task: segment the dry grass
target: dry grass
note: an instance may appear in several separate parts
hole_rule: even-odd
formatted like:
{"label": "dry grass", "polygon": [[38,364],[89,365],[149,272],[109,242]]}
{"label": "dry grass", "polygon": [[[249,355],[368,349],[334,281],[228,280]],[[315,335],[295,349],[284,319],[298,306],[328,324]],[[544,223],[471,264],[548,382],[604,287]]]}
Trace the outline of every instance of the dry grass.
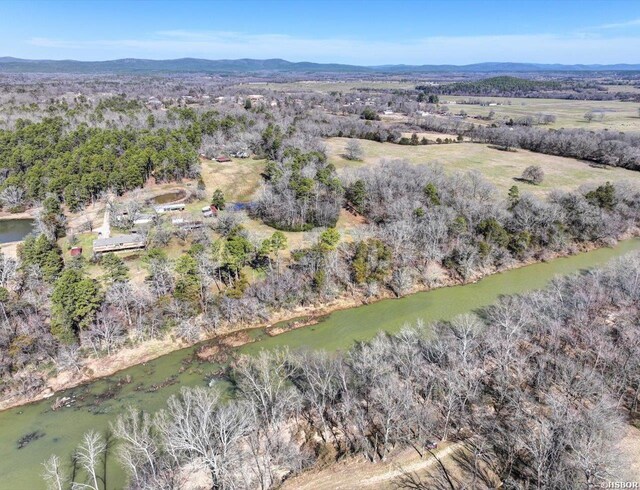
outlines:
{"label": "dry grass", "polygon": [[[494,120],[517,118],[523,116],[534,116],[539,113],[556,115],[556,123],[544,127],[555,128],[579,128],[591,130],[607,129],[628,132],[640,132],[640,118],[638,114],[639,104],[633,102],[611,101],[597,101],[495,97],[472,97],[450,96],[440,96],[441,101],[456,101],[456,105],[447,105],[451,114],[457,114],[461,109],[471,116],[479,115],[487,116],[491,110],[495,112]],[[465,104],[460,104],[461,100],[476,99],[500,103],[502,105],[490,106],[484,106]],[[585,120],[584,114],[591,111],[603,112],[604,117],[601,121],[597,117],[590,123]]]}
{"label": "dry grass", "polygon": [[261,182],[261,174],[265,168],[266,161],[257,159],[235,159],[231,162],[227,163],[220,163],[206,159],[201,159],[201,171],[203,179],[205,183],[207,193],[212,194],[215,189],[220,188],[225,192],[225,196],[228,201],[249,201],[259,187]]}
{"label": "dry grass", "polygon": [[617,445],[621,453],[621,459],[620,463],[621,469],[620,473],[616,479],[623,481],[629,481],[640,482],[640,430],[630,425],[629,425],[623,438]]}
{"label": "dry grass", "polygon": [[[330,138],[326,142],[330,161],[340,170],[377,163],[381,159],[404,159],[413,164],[440,164],[449,172],[477,170],[500,189],[505,192],[514,184],[519,186],[521,191],[527,191],[537,194],[545,194],[556,188],[570,190],[585,184],[598,184],[608,181],[623,181],[640,183],[640,172],[610,167],[594,167],[585,162],[573,159],[540,154],[524,150],[513,152],[500,151],[483,144],[465,143],[419,146],[409,146],[360,140],[365,154],[362,162],[350,162],[343,157],[348,139],[344,138]],[[545,173],[545,180],[541,185],[537,186],[517,181],[526,167],[533,164],[542,166]]]}
{"label": "dry grass", "polygon": [[431,131],[418,131],[414,132],[401,132],[401,136],[409,138],[415,133],[420,140],[424,137],[431,142],[436,143],[437,139],[443,140],[447,138],[455,140],[459,137],[457,135],[449,133],[442,133]]}

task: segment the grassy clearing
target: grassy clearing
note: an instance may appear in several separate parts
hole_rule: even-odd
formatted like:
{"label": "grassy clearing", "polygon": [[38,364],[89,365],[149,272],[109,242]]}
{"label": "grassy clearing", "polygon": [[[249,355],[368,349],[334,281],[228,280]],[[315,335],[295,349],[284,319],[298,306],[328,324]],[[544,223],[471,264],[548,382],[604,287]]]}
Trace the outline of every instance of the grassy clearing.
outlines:
{"label": "grassy clearing", "polygon": [[[487,145],[470,143],[463,143],[421,146],[407,146],[361,140],[364,155],[363,162],[350,162],[343,157],[348,139],[344,138],[330,138],[326,142],[330,161],[342,172],[346,169],[376,163],[382,158],[397,159],[404,159],[414,164],[441,164],[448,172],[478,170],[502,191],[506,192],[514,184],[518,185],[521,191],[527,191],[537,194],[545,194],[555,188],[570,190],[585,184],[599,184],[608,180],[613,182],[620,181],[635,182],[640,186],[640,172],[610,167],[606,168],[592,167],[587,163],[573,159],[540,154],[522,150],[515,152],[506,152],[491,148]],[[526,167],[533,164],[542,166],[545,173],[545,180],[541,185],[537,186],[517,181]]]}
{"label": "grassy clearing", "polygon": [[625,93],[640,94],[640,88],[636,87],[632,85],[626,85],[609,85],[605,86],[608,92],[613,93]]}
{"label": "grassy clearing", "polygon": [[[487,116],[491,110],[495,112],[494,120],[498,120],[531,115],[534,116],[539,113],[555,115],[557,119],[555,123],[545,127],[554,128],[577,128],[593,130],[607,129],[627,132],[640,131],[640,119],[638,112],[640,104],[632,102],[610,101],[596,101],[495,97],[468,97],[444,95],[440,97],[441,101],[457,101],[455,105],[447,105],[451,113],[456,114],[462,109],[471,116],[479,115]],[[484,106],[465,104],[460,104],[461,100],[475,99],[502,104],[494,106]],[[600,121],[597,115],[590,124],[584,118],[584,114],[590,111],[602,112],[605,117]]]}
{"label": "grassy clearing", "polygon": [[[235,160],[231,163],[221,164],[209,160],[201,159],[202,173],[208,197],[217,188],[222,189],[228,201],[234,202],[251,201],[260,187],[261,175],[267,161],[250,159],[240,160]],[[256,242],[269,238],[277,230],[257,220],[251,218],[245,214],[242,218],[242,224],[250,233]],[[317,239],[318,232],[313,230],[308,232],[283,232],[287,238],[289,250],[298,249],[312,245]],[[344,240],[352,241],[358,224],[358,218],[343,210],[341,214],[336,227],[341,233]],[[187,206],[188,211],[199,212],[205,201],[198,201]],[[290,255],[287,250],[284,255]]]}
{"label": "grassy clearing", "polygon": [[212,194],[215,189],[220,188],[225,192],[225,196],[228,201],[249,201],[259,187],[261,182],[261,174],[264,170],[266,160],[254,159],[237,159],[227,163],[219,163],[211,160],[201,159],[201,171],[207,192]]}

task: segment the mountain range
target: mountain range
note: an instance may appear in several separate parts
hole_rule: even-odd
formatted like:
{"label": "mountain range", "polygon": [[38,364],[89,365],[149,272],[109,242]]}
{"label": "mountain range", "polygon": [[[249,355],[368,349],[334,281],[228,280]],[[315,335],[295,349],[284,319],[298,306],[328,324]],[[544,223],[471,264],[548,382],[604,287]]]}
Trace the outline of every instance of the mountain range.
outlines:
{"label": "mountain range", "polygon": [[102,61],[52,60],[33,60],[8,57],[0,57],[0,73],[72,73],[85,74],[108,73],[132,74],[171,73],[210,73],[214,74],[285,73],[439,73],[447,72],[470,73],[497,73],[573,72],[614,71],[640,71],[640,64],[586,64],[579,65],[500,62],[490,62],[462,65],[393,65],[365,66],[331,63],[292,62],[281,59],[272,59],[260,60],[254,59],[212,60],[193,58],[185,58],[165,60],[136,59],[132,58]]}

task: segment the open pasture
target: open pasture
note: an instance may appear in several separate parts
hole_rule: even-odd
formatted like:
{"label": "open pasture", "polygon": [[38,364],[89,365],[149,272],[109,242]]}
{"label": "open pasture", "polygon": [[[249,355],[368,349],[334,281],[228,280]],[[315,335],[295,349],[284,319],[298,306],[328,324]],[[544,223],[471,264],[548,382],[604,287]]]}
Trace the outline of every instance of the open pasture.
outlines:
{"label": "open pasture", "polygon": [[[519,150],[512,152],[502,151],[483,144],[467,143],[438,144],[422,146],[411,146],[360,140],[364,154],[362,162],[349,161],[343,156],[346,151],[347,138],[332,138],[325,141],[329,158],[339,170],[378,163],[381,159],[404,159],[413,164],[440,164],[449,172],[477,170],[502,191],[506,192],[514,184],[520,187],[521,192],[528,191],[539,195],[545,194],[554,189],[572,190],[586,184],[600,184],[607,181],[616,182],[620,181],[634,182],[640,186],[640,172],[614,167],[598,167],[579,160],[536,153],[525,150]],[[532,185],[518,180],[525,168],[531,165],[540,165],[545,173],[545,179],[541,185]]]}
{"label": "open pasture", "polygon": [[[600,130],[605,129],[628,132],[640,132],[640,117],[638,111],[640,104],[632,102],[552,99],[452,96],[444,95],[440,97],[441,102],[454,100],[457,104],[446,104],[451,114],[456,114],[463,110],[470,116],[488,116],[492,110],[495,114],[493,119],[497,121],[511,118],[516,119],[521,117],[530,116],[534,117],[538,114],[550,114],[556,116],[556,122],[547,126],[554,129],[563,128],[577,128],[593,130]],[[488,103],[494,103],[499,104],[495,106],[460,103],[469,100],[478,100]],[[593,119],[590,123],[584,117],[589,111],[595,114]]]}

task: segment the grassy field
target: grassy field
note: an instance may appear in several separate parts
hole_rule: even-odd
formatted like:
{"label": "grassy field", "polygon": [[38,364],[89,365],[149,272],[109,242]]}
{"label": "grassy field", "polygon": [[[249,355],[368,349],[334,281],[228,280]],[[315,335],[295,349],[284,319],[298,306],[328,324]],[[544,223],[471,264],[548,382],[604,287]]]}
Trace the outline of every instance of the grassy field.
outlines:
{"label": "grassy field", "polygon": [[[522,150],[507,152],[491,148],[487,145],[471,143],[465,143],[419,146],[407,146],[361,140],[364,153],[363,162],[351,162],[343,157],[348,139],[344,138],[330,138],[326,142],[329,159],[340,171],[349,168],[376,163],[382,158],[397,159],[404,159],[414,164],[441,164],[447,172],[477,170],[504,192],[515,183],[523,191],[527,191],[537,194],[545,194],[555,188],[570,190],[585,184],[602,183],[606,181],[632,181],[640,185],[640,172],[611,167],[607,168],[593,167],[587,163],[573,159],[540,154]],[[545,173],[545,181],[539,186],[517,181],[526,167],[533,164],[542,166]]]}
{"label": "grassy field", "polygon": [[234,202],[241,201],[248,201],[259,187],[261,182],[261,173],[263,172],[266,162],[265,160],[253,159],[250,158],[246,159],[235,159],[231,162],[227,163],[219,163],[211,160],[201,159],[201,171],[207,192],[211,193],[218,188],[222,189],[225,193],[226,200]]}
{"label": "grassy field", "polygon": [[[471,97],[449,96],[440,96],[440,101],[454,101],[458,102],[447,106],[452,114],[456,114],[462,109],[471,116],[478,115],[487,116],[492,109],[495,113],[495,120],[514,118],[530,115],[534,116],[539,113],[556,115],[556,123],[544,127],[555,128],[578,128],[594,130],[606,128],[612,130],[629,132],[634,131],[640,132],[640,118],[638,112],[640,104],[631,102],[611,101],[597,101],[546,99],[519,98],[483,97]],[[461,100],[475,99],[502,104],[494,106],[483,106],[467,104],[460,104]],[[585,121],[584,114],[590,111],[600,111],[605,115],[601,121],[597,115],[591,123]]]}

